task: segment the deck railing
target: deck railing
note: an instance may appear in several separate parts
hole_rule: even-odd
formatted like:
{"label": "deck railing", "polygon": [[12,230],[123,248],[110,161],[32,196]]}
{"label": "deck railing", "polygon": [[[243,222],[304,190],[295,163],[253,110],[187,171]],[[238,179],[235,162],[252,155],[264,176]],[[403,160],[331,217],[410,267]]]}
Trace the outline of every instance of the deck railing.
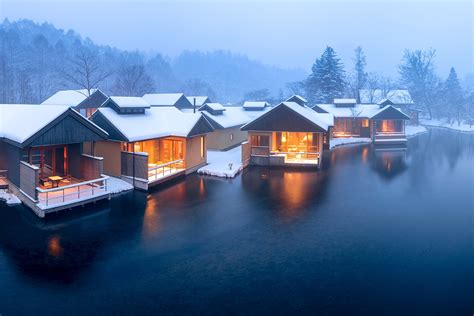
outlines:
{"label": "deck railing", "polygon": [[107,176],[103,176],[103,177],[96,179],[72,184],[49,189],[42,189],[38,187],[36,189],[38,193],[38,199],[39,203],[48,206],[55,204],[69,202],[73,203],[75,201],[85,197],[93,197],[98,194],[107,192],[107,180],[110,178]]}
{"label": "deck railing", "polygon": [[270,150],[269,146],[251,146],[251,155],[263,156],[267,156],[270,154]]}
{"label": "deck railing", "polygon": [[160,176],[165,177],[163,176],[171,174],[174,172],[179,169],[184,169],[184,161],[181,159],[173,161],[154,166],[148,168],[148,177],[157,179]]}
{"label": "deck railing", "polygon": [[320,156],[320,152],[272,152],[272,154],[279,155],[285,155],[286,159],[289,160],[299,160],[297,159],[306,160],[318,160]]}

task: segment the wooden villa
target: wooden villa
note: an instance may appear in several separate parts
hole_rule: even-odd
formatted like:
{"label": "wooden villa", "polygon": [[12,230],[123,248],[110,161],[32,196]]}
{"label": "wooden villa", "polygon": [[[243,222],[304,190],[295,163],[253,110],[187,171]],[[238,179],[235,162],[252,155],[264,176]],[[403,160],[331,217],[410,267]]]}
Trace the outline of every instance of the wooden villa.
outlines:
{"label": "wooden villa", "polygon": [[158,184],[176,177],[191,173],[207,163],[207,134],[213,131],[211,124],[199,113],[184,113],[172,106],[166,107],[151,107],[143,98],[135,97],[110,97],[98,111],[91,117],[92,121],[109,133],[109,140],[97,142],[95,148],[96,152],[104,156],[104,173],[119,177],[130,183],[136,188],[146,190],[151,186]]}
{"label": "wooden villa", "polygon": [[213,126],[214,130],[213,132],[208,134],[207,143],[209,149],[218,150],[226,150],[237,146],[248,139],[248,133],[239,129],[245,124],[267,111],[268,107],[266,102],[259,102],[258,106],[253,105],[248,107],[232,106],[225,107],[219,103],[207,103],[198,109]]}
{"label": "wooden villa", "polygon": [[405,89],[399,89],[384,91],[381,89],[361,89],[360,91],[359,89],[360,101],[361,104],[378,104],[380,105],[388,101],[391,102],[390,104],[399,109],[410,117],[409,123],[412,125],[417,126],[419,122],[419,115],[421,112],[421,110],[417,109],[409,91]]}
{"label": "wooden villa", "polygon": [[73,108],[84,116],[88,118],[107,100],[107,96],[103,92],[98,89],[92,89],[89,91],[85,89],[80,90],[65,90],[59,91],[41,103],[44,105],[48,105],[67,106]]}
{"label": "wooden villa", "polygon": [[22,202],[32,209],[38,216],[43,217],[48,213],[70,208],[107,198],[111,195],[107,183],[108,177],[103,175],[103,158],[92,155],[83,154],[83,146],[88,143],[105,140],[108,136],[106,132],[71,108],[46,105],[5,104],[0,106],[0,170],[4,170],[4,179],[8,184],[11,191],[19,197]]}
{"label": "wooden villa", "polygon": [[330,127],[333,123],[333,116],[326,113],[317,113],[308,107],[299,104],[295,102],[284,102],[246,124],[241,129],[248,132],[248,155],[250,165],[291,166],[296,166],[311,167],[315,168],[320,166],[323,150],[324,134],[328,133]]}
{"label": "wooden villa", "polygon": [[406,143],[405,126],[405,122],[411,118],[396,107],[389,101],[379,104],[357,104],[355,99],[335,99],[333,104],[317,104],[312,109],[319,113],[328,113],[334,115],[334,125],[332,131],[332,137],[350,137],[371,138],[375,144],[397,144]]}

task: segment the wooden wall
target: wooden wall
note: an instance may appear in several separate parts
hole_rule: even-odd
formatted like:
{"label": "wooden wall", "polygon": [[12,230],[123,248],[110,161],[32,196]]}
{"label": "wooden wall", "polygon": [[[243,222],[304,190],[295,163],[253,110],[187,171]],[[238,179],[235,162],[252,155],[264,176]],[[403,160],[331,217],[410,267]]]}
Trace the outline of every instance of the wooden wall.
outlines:
{"label": "wooden wall", "polygon": [[103,160],[102,158],[85,155],[81,155],[80,160],[81,158],[81,179],[86,180],[86,181],[101,178],[103,173]]}
{"label": "wooden wall", "polygon": [[31,198],[36,201],[37,199],[37,193],[36,189],[39,184],[39,169],[35,166],[28,164],[22,161],[19,166],[20,172],[20,189]]}
{"label": "wooden wall", "polygon": [[243,168],[245,168],[249,165],[250,161],[250,145],[249,141],[246,141],[242,143],[241,154],[242,164]]}
{"label": "wooden wall", "polygon": [[122,175],[121,164],[121,143],[113,141],[98,141],[95,145],[95,155],[104,158],[104,162],[103,167],[104,173],[108,175],[119,177]]}
{"label": "wooden wall", "polygon": [[[131,177],[135,176],[135,178],[145,179],[148,180],[148,155],[140,154],[129,152],[121,152],[121,170],[122,175],[126,176]],[[135,163],[135,169],[134,166],[134,161]]]}
{"label": "wooden wall", "polygon": [[[186,139],[186,156],[185,156],[186,174],[191,173],[197,170],[197,168],[207,163],[207,140],[205,135],[199,136],[191,137]],[[204,157],[201,158],[201,137],[204,137]]]}
{"label": "wooden wall", "polygon": [[[234,147],[239,144],[240,144],[248,138],[247,132],[240,130],[240,126],[230,128],[222,129],[218,129],[214,130],[214,132],[207,134],[207,144],[209,149],[220,150],[225,150]],[[233,139],[231,139],[231,135],[233,135]]]}

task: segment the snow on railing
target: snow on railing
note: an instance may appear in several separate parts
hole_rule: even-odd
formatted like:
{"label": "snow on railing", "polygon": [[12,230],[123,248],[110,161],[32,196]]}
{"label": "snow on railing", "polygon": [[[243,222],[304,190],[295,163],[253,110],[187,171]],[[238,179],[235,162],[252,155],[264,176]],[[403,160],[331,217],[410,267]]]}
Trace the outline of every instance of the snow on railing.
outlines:
{"label": "snow on railing", "polygon": [[101,194],[107,192],[107,181],[110,177],[102,175],[104,176],[97,179],[76,183],[69,185],[48,189],[42,189],[38,187],[36,189],[38,193],[38,199],[39,203],[48,206],[54,204],[69,202],[74,202],[82,198],[89,197],[93,197],[98,194]]}
{"label": "snow on railing", "polygon": [[6,179],[8,170],[0,170],[0,179]]}

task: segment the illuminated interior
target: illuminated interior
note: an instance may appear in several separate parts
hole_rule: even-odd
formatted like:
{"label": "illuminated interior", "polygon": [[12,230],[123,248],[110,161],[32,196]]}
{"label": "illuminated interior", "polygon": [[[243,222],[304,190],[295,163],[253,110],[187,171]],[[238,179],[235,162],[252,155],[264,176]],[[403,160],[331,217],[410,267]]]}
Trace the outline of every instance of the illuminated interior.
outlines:
{"label": "illuminated interior", "polygon": [[369,120],[365,118],[336,118],[334,123],[333,134],[336,137],[342,137],[361,136],[361,128],[369,128]]}
{"label": "illuminated interior", "polygon": [[67,146],[63,145],[56,146],[51,146],[31,148],[23,154],[23,160],[34,166],[38,167],[39,171],[38,173],[39,179],[39,187],[43,189],[68,185],[72,183],[82,182],[81,181],[72,177],[69,173],[70,158]]}
{"label": "illuminated interior", "polygon": [[154,181],[181,171],[185,170],[185,140],[180,138],[165,138],[161,139],[156,139],[131,143],[123,143],[122,146],[124,151],[135,152],[143,152],[148,154],[148,173],[149,181]]}
{"label": "illuminated interior", "polygon": [[279,154],[284,154],[286,163],[304,163],[308,162],[311,163],[318,162],[320,145],[319,134],[315,133],[297,132],[272,132],[272,153]]}
{"label": "illuminated interior", "polygon": [[376,129],[376,133],[403,133],[404,131],[404,125],[402,120],[378,120],[375,125]]}

